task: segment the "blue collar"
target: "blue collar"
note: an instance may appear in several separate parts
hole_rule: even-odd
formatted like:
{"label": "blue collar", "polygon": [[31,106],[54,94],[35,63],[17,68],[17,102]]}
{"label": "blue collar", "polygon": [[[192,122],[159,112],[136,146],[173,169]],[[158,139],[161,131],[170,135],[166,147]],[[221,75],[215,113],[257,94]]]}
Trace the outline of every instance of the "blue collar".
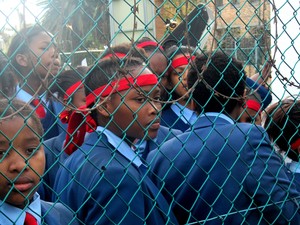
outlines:
{"label": "blue collar", "polygon": [[[28,103],[29,101],[30,103],[33,98],[33,96],[25,91],[19,87],[19,84],[16,88],[16,98],[18,98],[18,99],[23,101],[27,103]],[[41,97],[40,95],[39,98],[44,103],[46,104],[46,98],[44,93]]]}
{"label": "blue collar", "polygon": [[124,140],[117,136],[106,128],[99,126],[98,126],[96,130],[98,132],[100,132],[104,134],[107,138],[109,143],[120,153],[130,161],[136,165],[138,167],[143,164],[139,157],[132,149]]}
{"label": "blue collar", "polygon": [[25,212],[27,212],[34,216],[39,224],[41,224],[41,216],[42,218],[41,211],[41,204],[40,197],[38,193],[35,193],[33,197],[33,201],[30,203],[31,204],[24,209],[22,209],[18,208],[0,200],[0,224],[11,225],[24,225],[25,217]]}
{"label": "blue collar", "polygon": [[300,162],[292,161],[291,162],[287,164],[288,168],[292,171],[290,172],[296,173],[300,173]]}
{"label": "blue collar", "polygon": [[171,108],[174,113],[186,124],[194,124],[194,123],[197,119],[197,115],[194,111],[190,109],[185,106],[182,105],[177,102],[173,104],[172,104],[170,108]]}

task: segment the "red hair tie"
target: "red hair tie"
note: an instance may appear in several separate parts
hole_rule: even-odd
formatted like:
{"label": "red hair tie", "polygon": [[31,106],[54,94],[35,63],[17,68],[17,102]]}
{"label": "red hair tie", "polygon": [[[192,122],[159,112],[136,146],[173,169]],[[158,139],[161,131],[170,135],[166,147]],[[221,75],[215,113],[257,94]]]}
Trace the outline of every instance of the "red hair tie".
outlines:
{"label": "red hair tie", "polygon": [[172,61],[171,66],[172,69],[176,69],[176,68],[184,65],[188,65],[191,59],[192,60],[193,60],[197,57],[193,56],[184,56],[180,57]]}
{"label": "red hair tie", "polygon": [[116,57],[120,59],[124,58],[125,56],[126,58],[126,54],[122,53],[115,52],[117,53],[112,53],[108,54],[101,59],[105,59],[113,57]]}
{"label": "red hair tie", "polygon": [[62,99],[66,100],[69,99],[70,96],[73,96],[71,95],[75,93],[73,92],[75,92],[79,89],[83,87],[83,83],[80,81],[77,82],[67,89],[64,95],[64,98]]}
{"label": "red hair tie", "polygon": [[261,108],[261,105],[258,101],[254,100],[247,100],[246,103],[247,108],[254,110],[254,111],[259,112]]}
{"label": "red hair tie", "polygon": [[99,96],[104,97],[117,92],[126,90],[130,89],[133,85],[140,87],[150,85],[154,85],[158,84],[158,80],[156,75],[152,74],[143,74],[134,78],[132,77],[125,77],[118,80],[113,81],[110,83],[102,86],[98,88],[89,94],[86,98],[86,106],[80,107],[78,111],[74,111],[71,116],[68,124],[66,140],[64,146],[65,152],[69,155],[76,151],[83,143],[86,132],[92,132],[96,129],[97,125],[96,121],[92,118],[88,109],[95,101]]}
{"label": "red hair tie", "polygon": [[69,119],[71,115],[71,111],[69,110],[65,110],[59,114],[59,119],[60,117],[61,122],[65,124],[68,123]]}
{"label": "red hair tie", "polygon": [[160,46],[157,42],[153,41],[147,41],[140,43],[135,46],[138,48],[142,48],[150,46],[153,46],[158,47],[162,50],[164,50],[162,46]]}
{"label": "red hair tie", "polygon": [[296,141],[291,144],[291,149],[293,150],[297,150],[300,145],[300,139],[299,137]]}

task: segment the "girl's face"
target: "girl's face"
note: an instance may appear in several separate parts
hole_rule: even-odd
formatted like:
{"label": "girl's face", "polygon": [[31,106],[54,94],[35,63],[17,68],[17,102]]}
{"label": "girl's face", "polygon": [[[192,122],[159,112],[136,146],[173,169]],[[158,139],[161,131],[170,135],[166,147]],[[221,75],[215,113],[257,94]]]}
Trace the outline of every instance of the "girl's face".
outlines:
{"label": "girl's face", "polygon": [[50,78],[56,75],[60,69],[60,60],[58,52],[56,47],[53,42],[53,38],[48,34],[46,32],[42,32],[40,33],[34,37],[32,39],[28,46],[30,50],[28,57],[27,66],[30,71],[34,66],[34,70],[36,74],[37,74],[43,79],[45,78],[48,72],[50,72]]}
{"label": "girl's face", "polygon": [[[188,65],[183,65],[174,69],[170,72],[169,79],[169,86],[173,92],[174,90],[176,94],[181,97],[182,96],[187,93],[187,80],[188,68],[187,70]],[[175,60],[185,55],[179,54],[181,55],[177,55],[172,59]]]}
{"label": "girl's face", "polygon": [[34,131],[36,126],[31,119],[27,120],[27,125],[25,124],[23,118],[17,116],[11,119],[1,121],[0,126],[0,199],[5,201],[10,204],[23,209],[27,202],[31,200],[39,183],[45,167],[45,157],[43,148],[40,144],[40,139]]}
{"label": "girl's face", "polygon": [[[147,139],[156,137],[160,124],[159,113],[161,109],[161,104],[157,102],[151,100],[146,97],[147,96],[153,99],[160,100],[160,88],[156,85],[148,85],[135,89],[133,88],[126,91],[122,91],[118,93],[113,94],[108,107],[110,114],[113,115],[113,122],[110,123],[109,129],[117,135],[122,137],[123,131],[126,132],[126,136],[133,141],[135,139],[141,139],[147,136],[146,140]],[[149,69],[145,69],[141,74],[147,74],[151,73]]]}

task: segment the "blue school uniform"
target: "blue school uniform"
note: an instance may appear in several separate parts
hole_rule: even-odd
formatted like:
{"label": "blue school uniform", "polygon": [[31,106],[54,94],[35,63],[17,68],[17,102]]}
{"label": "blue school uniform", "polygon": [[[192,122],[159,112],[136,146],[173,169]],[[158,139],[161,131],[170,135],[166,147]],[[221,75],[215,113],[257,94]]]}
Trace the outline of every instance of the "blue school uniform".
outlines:
{"label": "blue school uniform", "polygon": [[43,176],[43,181],[40,186],[38,191],[42,200],[49,201],[53,200],[53,194],[55,194],[53,191],[54,184],[56,175],[59,167],[64,161],[68,156],[65,152],[62,152],[63,146],[64,141],[65,141],[66,134],[64,131],[57,136],[43,142],[46,159],[45,172]]}
{"label": "blue school uniform", "polygon": [[222,114],[214,113],[207,113],[199,117],[192,129],[165,143],[158,152],[152,151],[147,158],[153,172],[153,181],[159,188],[163,188],[163,193],[168,202],[172,202],[172,209],[180,224],[193,223],[203,223],[211,225],[228,224],[236,225],[245,224],[255,225],[260,224],[290,224],[300,224],[299,204],[300,194],[287,176],[288,172],[281,159],[272,148],[270,141],[263,128],[245,123],[234,123],[230,118]]}
{"label": "blue school uniform", "polygon": [[193,125],[197,118],[197,116],[195,112],[176,102],[176,103],[173,104],[168,108],[162,111],[161,120],[161,125],[175,129],[181,130],[183,132],[190,128],[191,125]]}
{"label": "blue school uniform", "polygon": [[[46,162],[45,171],[42,184],[40,186],[38,191],[42,200],[49,201],[55,198],[53,195],[54,194],[53,190],[55,178],[58,170],[60,166],[68,156],[66,153],[62,152],[66,135],[65,131],[59,135],[44,142],[44,149],[46,157]],[[155,139],[146,141],[142,143],[136,144],[139,150],[139,154],[141,158],[146,159],[149,152],[159,147],[163,143],[168,140],[182,133],[180,130],[172,129],[166,127],[160,126],[157,137]]]}
{"label": "blue school uniform", "polygon": [[36,219],[38,224],[57,225],[75,225],[79,224],[74,214],[64,206],[60,203],[53,203],[41,201],[39,196],[36,192],[30,205],[25,209],[21,209],[0,200],[0,225],[23,225],[25,218],[25,212],[30,213]]}
{"label": "blue school uniform", "polygon": [[[44,140],[45,140],[49,139],[58,135],[66,129],[66,125],[62,124],[58,117],[58,116],[63,110],[64,106],[60,103],[51,99],[47,101],[46,100],[43,96],[40,100],[46,111],[46,117],[42,119],[41,120],[44,130],[44,137],[43,135]],[[18,87],[17,90],[16,98],[25,102],[29,102],[33,98],[30,94],[23,90]]]}
{"label": "blue school uniform", "polygon": [[178,224],[175,218],[169,210],[169,206],[147,175],[145,173],[145,167],[136,153],[132,150],[130,146],[108,130],[98,126],[97,132],[90,133],[82,147],[76,151],[65,160],[64,166],[60,168],[57,175],[54,189],[58,195],[59,200],[71,207],[77,214],[78,218],[85,224],[133,224],[137,225],[142,224]]}
{"label": "blue school uniform", "polygon": [[150,152],[158,148],[165,142],[171,139],[172,138],[176,137],[180,134],[182,134],[182,132],[181,131],[176,129],[172,129],[168,127],[162,126],[161,125],[158,131],[157,137],[154,139],[149,140],[145,141],[139,140],[135,145],[137,149],[137,152],[141,159],[146,160],[147,157]]}

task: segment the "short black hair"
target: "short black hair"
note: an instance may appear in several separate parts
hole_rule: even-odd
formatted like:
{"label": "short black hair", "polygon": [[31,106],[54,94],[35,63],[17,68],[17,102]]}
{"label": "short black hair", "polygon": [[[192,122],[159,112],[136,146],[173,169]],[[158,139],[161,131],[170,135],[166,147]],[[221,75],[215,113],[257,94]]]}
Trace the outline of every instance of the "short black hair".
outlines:
{"label": "short black hair", "polygon": [[36,126],[34,130],[41,138],[44,134],[43,127],[40,120],[34,111],[34,109],[29,105],[22,101],[16,99],[10,100],[5,99],[1,99],[0,102],[0,120],[4,117],[12,116],[12,118],[16,116],[18,116],[24,119],[24,123],[25,122],[29,119],[31,119],[32,120],[34,125]]}
{"label": "short black hair", "polygon": [[300,138],[299,128],[300,122],[300,100],[296,100],[292,98],[287,98],[283,100],[269,106],[266,110],[266,118],[264,126],[268,134],[273,140],[280,149],[281,151],[286,152],[289,158],[295,161],[299,161],[299,155],[298,151],[291,150],[289,151],[291,143],[295,141]]}
{"label": "short black hair", "polygon": [[[246,75],[242,63],[233,57],[227,55],[220,51],[212,53],[205,53],[196,57],[195,62],[195,66],[190,69],[188,76],[188,87],[191,88],[197,83],[195,88],[192,93],[192,97],[196,104],[196,110],[198,113],[207,112],[216,112],[220,113],[222,112],[230,114],[238,104],[243,104],[242,98],[244,94]],[[202,77],[198,77],[201,73]]]}

